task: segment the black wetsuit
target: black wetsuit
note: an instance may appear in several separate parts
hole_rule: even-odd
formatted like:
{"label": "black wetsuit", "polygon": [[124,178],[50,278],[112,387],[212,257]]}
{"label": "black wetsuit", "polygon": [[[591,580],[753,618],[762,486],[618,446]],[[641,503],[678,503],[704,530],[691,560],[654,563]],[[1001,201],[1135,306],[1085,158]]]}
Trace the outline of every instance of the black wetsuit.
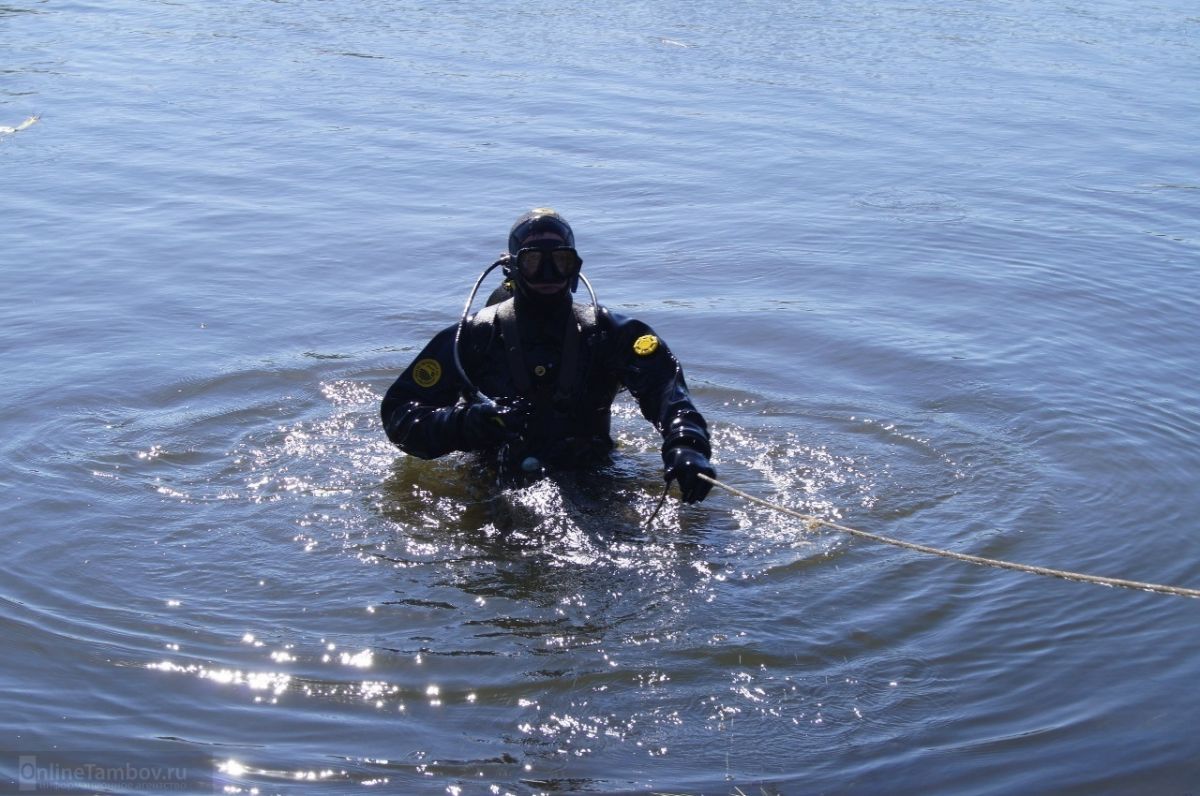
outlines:
{"label": "black wetsuit", "polygon": [[[532,408],[523,437],[505,447],[508,461],[532,455],[549,467],[589,466],[604,462],[615,445],[610,433],[611,405],[620,388],[628,388],[644,415],[663,435],[663,450],[682,445],[711,456],[706,422],[692,403],[678,360],[646,324],[587,304],[562,304],[545,313],[515,312],[513,299],[482,309],[465,324],[460,347],[462,365],[472,383],[486,395],[503,403],[523,398]],[[385,394],[380,412],[388,438],[407,453],[422,458],[436,458],[454,450],[477,450],[481,447],[465,437],[456,417],[469,392],[454,364],[455,324],[436,335]]]}

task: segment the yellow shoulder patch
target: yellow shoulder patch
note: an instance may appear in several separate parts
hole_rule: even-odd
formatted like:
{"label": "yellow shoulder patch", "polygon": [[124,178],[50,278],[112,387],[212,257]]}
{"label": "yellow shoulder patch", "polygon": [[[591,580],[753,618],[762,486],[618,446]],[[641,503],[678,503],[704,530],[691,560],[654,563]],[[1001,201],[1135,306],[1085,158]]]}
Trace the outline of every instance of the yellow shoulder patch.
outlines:
{"label": "yellow shoulder patch", "polygon": [[442,375],[442,366],[437,360],[430,358],[419,360],[414,366],[413,371],[413,380],[420,386],[424,388],[428,388],[437,384]]}
{"label": "yellow shoulder patch", "polygon": [[647,334],[636,339],[633,344],[633,350],[636,355],[641,356],[648,356],[654,353],[659,347],[659,340],[654,334]]}

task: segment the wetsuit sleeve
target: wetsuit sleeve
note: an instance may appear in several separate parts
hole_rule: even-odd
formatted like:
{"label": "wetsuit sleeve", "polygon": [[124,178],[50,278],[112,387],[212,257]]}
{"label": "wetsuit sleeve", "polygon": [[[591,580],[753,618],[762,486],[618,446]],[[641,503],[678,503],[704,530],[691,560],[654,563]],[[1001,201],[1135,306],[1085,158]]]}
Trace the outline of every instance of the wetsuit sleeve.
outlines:
{"label": "wetsuit sleeve", "polygon": [[712,455],[706,422],[691,400],[682,369],[667,345],[645,323],[605,312],[612,324],[610,356],[623,384],[637,401],[644,417],[663,434],[663,452],[678,446],[687,446],[703,453],[706,458]]}
{"label": "wetsuit sleeve", "polygon": [[425,459],[437,458],[462,447],[461,412],[456,408],[464,386],[454,363],[453,352],[455,327],[450,327],[437,334],[386,392],[381,407],[382,422],[388,438],[408,454]]}

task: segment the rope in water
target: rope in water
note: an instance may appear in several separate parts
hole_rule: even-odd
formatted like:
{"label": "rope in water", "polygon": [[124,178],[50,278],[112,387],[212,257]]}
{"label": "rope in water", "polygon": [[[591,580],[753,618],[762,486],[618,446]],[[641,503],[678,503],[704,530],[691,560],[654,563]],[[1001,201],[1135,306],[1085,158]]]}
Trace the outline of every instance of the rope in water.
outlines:
{"label": "rope in water", "polygon": [[971,555],[904,541],[838,524],[815,516],[802,513],[755,496],[702,474],[697,475],[704,481],[751,502],[801,520],[811,529],[823,527],[852,536],[922,553],[984,566],[1004,569],[1086,583],[1194,598],[1200,598],[1200,589],[1195,589],[1086,574]]}

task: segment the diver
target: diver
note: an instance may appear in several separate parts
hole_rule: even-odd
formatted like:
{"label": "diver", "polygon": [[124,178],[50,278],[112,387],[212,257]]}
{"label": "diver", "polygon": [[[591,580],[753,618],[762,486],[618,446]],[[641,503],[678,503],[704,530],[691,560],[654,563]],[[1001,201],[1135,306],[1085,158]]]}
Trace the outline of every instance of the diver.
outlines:
{"label": "diver", "polygon": [[[549,470],[603,466],[615,446],[610,431],[612,402],[621,389],[628,389],[644,415],[661,434],[665,482],[677,481],[685,504],[704,500],[712,485],[698,476],[715,477],[706,422],[691,401],[681,367],[665,343],[645,323],[613,313],[598,303],[582,271],[571,225],[551,208],[536,208],[518,218],[509,232],[508,251],[480,276],[459,322],[436,335],[387,391],[380,410],[388,438],[409,455],[431,460],[453,451],[474,451],[497,463],[503,473],[543,474]],[[467,316],[482,279],[498,266],[507,277],[481,311]],[[573,297],[582,278],[592,303],[576,303]]]}

